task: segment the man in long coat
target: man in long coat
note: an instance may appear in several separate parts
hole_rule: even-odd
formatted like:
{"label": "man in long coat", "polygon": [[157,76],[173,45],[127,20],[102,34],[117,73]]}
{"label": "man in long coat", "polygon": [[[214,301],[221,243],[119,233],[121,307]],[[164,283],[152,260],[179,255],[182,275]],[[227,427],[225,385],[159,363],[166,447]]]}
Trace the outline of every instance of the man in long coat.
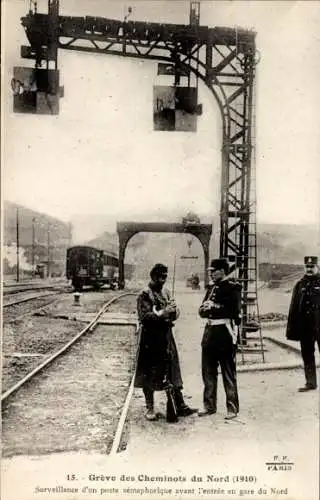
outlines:
{"label": "man in long coat", "polygon": [[148,420],[156,420],[157,416],[154,410],[154,391],[164,390],[168,380],[173,386],[179,416],[187,416],[198,411],[187,406],[184,401],[182,393],[183,384],[181,374],[178,354],[172,331],[174,321],[179,317],[179,312],[167,289],[162,288],[167,278],[168,268],[162,264],[155,264],[150,273],[151,280],[148,286],[139,295],[137,301],[138,318],[140,323],[140,341],[135,382],[135,386],[143,389],[147,410],[145,415]]}
{"label": "man in long coat", "polygon": [[305,274],[296,284],[293,291],[288,317],[286,336],[288,340],[300,341],[302,358],[303,358],[306,383],[304,387],[299,388],[299,392],[306,392],[317,388],[317,382],[315,358],[315,343],[316,341],[320,352],[320,277],[318,263],[318,258],[315,256],[308,256],[304,258],[305,268]]}

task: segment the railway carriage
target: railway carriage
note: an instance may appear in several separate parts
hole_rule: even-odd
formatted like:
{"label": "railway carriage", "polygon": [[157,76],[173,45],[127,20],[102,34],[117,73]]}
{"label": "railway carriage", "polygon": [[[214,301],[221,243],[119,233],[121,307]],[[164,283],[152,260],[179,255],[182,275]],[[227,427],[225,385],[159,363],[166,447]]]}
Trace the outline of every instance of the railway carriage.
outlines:
{"label": "railway carriage", "polygon": [[88,246],[74,246],[67,249],[67,267],[66,271],[67,279],[71,280],[74,290],[81,291],[84,286],[91,286],[96,289],[98,289],[105,285],[109,285],[113,289],[117,287],[117,281],[116,276],[118,269],[118,260],[116,256],[111,254],[107,254],[102,250]]}
{"label": "railway carriage", "polygon": [[[71,280],[73,286],[76,291],[81,291],[85,285],[98,289],[107,284],[112,289],[118,288],[119,272],[119,262],[117,256],[111,252],[107,252],[90,246],[74,246],[67,249],[66,268],[66,275],[68,280]],[[133,274],[134,266],[131,264],[124,264],[126,279],[131,279]]]}

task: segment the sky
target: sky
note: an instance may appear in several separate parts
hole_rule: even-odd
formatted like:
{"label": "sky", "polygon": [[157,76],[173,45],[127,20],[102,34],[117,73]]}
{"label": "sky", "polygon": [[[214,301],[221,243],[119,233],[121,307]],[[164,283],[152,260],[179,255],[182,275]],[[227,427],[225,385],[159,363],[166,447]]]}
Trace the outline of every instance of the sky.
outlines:
{"label": "sky", "polygon": [[[3,97],[3,198],[68,221],[76,214],[107,214],[116,221],[118,217],[135,218],[134,214],[144,214],[147,222],[150,213],[191,210],[210,217],[219,213],[221,150],[221,120],[218,106],[206,87],[200,82],[199,100],[203,105],[203,114],[198,120],[198,133],[168,132],[154,132],[152,120],[152,98],[157,68],[157,62],[76,52],[59,51],[59,67],[65,95],[60,102],[60,114],[56,116],[33,116],[13,114],[10,84],[13,66],[31,64],[20,58],[20,45],[27,43],[19,18],[27,13],[29,2],[22,0],[5,0],[3,31],[4,48]],[[256,43],[261,56],[257,71],[257,220],[270,223],[317,224],[320,218],[320,139],[320,96],[318,90],[320,83],[320,9],[317,1],[201,1],[201,25],[238,27],[256,30]],[[131,20],[145,20],[157,22],[188,23],[189,1],[163,1],[141,0],[129,2],[105,0],[60,0],[61,15],[92,15],[123,19],[128,7],[132,6]],[[38,11],[46,12],[46,1],[38,0]]]}

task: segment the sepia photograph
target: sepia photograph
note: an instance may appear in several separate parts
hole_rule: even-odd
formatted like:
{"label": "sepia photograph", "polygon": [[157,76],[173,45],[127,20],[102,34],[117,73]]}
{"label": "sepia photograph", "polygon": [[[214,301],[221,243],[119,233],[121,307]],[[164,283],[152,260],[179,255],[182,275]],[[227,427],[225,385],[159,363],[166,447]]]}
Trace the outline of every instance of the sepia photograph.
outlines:
{"label": "sepia photograph", "polygon": [[1,125],[1,437],[2,441],[1,492],[2,500],[86,500],[90,499],[233,500],[319,500],[320,272],[320,2],[314,0],[2,0]]}

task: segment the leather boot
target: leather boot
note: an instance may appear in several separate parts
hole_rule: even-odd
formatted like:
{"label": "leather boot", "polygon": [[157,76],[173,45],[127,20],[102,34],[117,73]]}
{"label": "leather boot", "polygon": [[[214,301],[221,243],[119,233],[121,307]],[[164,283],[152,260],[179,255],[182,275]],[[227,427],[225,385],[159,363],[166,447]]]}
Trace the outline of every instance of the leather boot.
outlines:
{"label": "leather boot", "polygon": [[178,410],[178,416],[183,417],[191,415],[197,412],[199,410],[197,409],[191,408],[185,403],[183,398],[182,391],[179,389],[175,389],[175,397]]}

